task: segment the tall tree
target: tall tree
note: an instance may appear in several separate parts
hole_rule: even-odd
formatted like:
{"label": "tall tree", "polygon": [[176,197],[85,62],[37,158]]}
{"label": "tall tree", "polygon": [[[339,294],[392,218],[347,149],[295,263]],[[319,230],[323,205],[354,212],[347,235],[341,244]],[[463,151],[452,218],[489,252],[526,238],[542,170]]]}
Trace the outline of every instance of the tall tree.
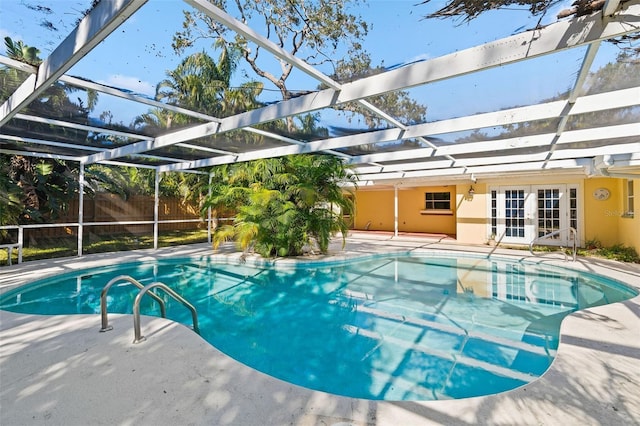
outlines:
{"label": "tall tree", "polygon": [[[407,91],[394,91],[371,97],[366,100],[405,125],[412,125],[424,122],[426,119],[427,107],[413,100]],[[379,74],[386,71],[384,64],[377,66],[372,65],[370,58],[367,54],[358,54],[347,59],[337,61],[334,78],[341,82],[348,82],[366,76]],[[338,109],[355,113],[357,117],[362,118],[369,129],[389,126],[385,120],[357,103],[349,103],[338,106]]]}
{"label": "tall tree", "polygon": [[[261,32],[281,48],[313,65],[331,62],[342,49],[351,54],[362,50],[361,41],[368,31],[368,24],[360,17],[350,12],[350,8],[361,3],[361,0],[321,0],[312,2],[301,0],[263,0],[258,2],[249,0],[238,0],[230,2],[226,0],[212,0],[213,4],[231,14],[244,23],[263,23],[264,27]],[[254,72],[259,76],[269,81],[278,89],[283,100],[289,99],[297,94],[289,86],[288,80],[294,67],[281,59],[276,67],[267,65],[269,61],[262,57],[262,48],[230,30],[205,14],[198,12],[185,11],[184,30],[174,35],[173,48],[178,53],[191,46],[199,39],[207,38],[215,40],[218,46],[225,45],[232,51],[238,51]],[[288,120],[289,130],[293,130],[293,120]]]}
{"label": "tall tree", "polygon": [[[227,46],[223,45],[217,62],[205,52],[199,52],[185,57],[175,69],[166,72],[167,77],[158,84],[156,90],[156,99],[175,105],[218,117],[223,117],[254,108],[259,104],[256,99],[262,90],[262,84],[254,81],[244,83],[238,87],[231,87],[231,79],[236,67],[238,55],[230,52]],[[168,129],[176,125],[182,125],[193,122],[193,118],[182,114],[160,109],[155,109],[136,118],[133,124],[141,126],[153,133],[158,133],[164,129]]]}

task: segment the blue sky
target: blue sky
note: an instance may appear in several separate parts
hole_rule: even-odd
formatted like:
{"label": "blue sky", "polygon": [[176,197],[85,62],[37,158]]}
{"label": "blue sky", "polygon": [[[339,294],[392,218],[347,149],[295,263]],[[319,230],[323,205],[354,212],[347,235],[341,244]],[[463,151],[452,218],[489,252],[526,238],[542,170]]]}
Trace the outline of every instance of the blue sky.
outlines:
{"label": "blue sky", "polygon": [[[444,5],[444,1],[438,0],[428,5],[417,5],[415,0],[377,0],[357,9],[360,14],[373,25],[364,47],[372,54],[374,66],[383,62],[387,66],[440,56],[507,36],[536,26],[540,17],[530,17],[528,11],[518,10],[491,11],[468,23],[457,20],[425,20],[422,16]],[[71,69],[70,74],[85,77],[91,80],[151,96],[155,95],[155,85],[164,78],[166,70],[173,69],[180,61],[169,46],[172,36],[182,23],[182,9],[189,6],[177,0],[150,0],[142,9]],[[438,119],[454,115],[536,102],[566,89],[579,66],[582,54],[575,52],[560,60],[551,58],[513,66],[513,72],[492,71],[468,78],[412,90],[418,100],[428,105],[433,118]],[[33,10],[40,3],[33,0],[0,0],[0,36],[23,40],[26,44],[39,47],[43,58],[73,29],[73,23],[91,2],[78,0],[58,0],[50,6],[56,13],[52,14]],[[128,123],[130,118],[147,110],[131,111],[124,101],[114,101],[103,95],[98,110],[110,110],[118,120]],[[289,88],[313,90],[317,83],[299,73],[290,79]],[[543,18],[542,24],[554,22],[558,10],[567,6],[568,1],[563,5],[558,5]],[[209,42],[198,45],[195,50],[207,49],[215,58],[218,54],[211,51]],[[59,31],[47,30],[47,21]],[[601,55],[601,61],[606,62],[609,56]],[[473,93],[465,100],[465,94]],[[546,75],[552,69],[552,76]]]}

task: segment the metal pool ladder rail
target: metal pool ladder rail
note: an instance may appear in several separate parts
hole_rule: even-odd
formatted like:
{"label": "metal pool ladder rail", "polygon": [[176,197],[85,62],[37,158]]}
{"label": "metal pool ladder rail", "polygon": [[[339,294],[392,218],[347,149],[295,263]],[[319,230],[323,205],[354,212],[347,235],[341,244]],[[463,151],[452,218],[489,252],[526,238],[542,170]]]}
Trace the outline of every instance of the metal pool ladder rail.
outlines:
{"label": "metal pool ladder rail", "polygon": [[[548,238],[560,234],[560,233],[569,230],[572,242],[572,261],[576,261],[577,249],[577,232],[575,228],[571,227],[568,228],[560,229],[547,234],[540,237],[535,238],[531,241],[529,245],[529,250],[532,256],[539,256],[543,254],[537,254],[533,252],[533,248],[534,244],[540,240]],[[555,251],[563,254],[565,258],[565,262],[568,261],[568,256],[561,246],[561,250]]]}
{"label": "metal pool ladder rail", "polygon": [[193,324],[193,328],[196,333],[200,334],[198,325],[197,312],[194,306],[192,305],[168,286],[160,282],[154,282],[149,284],[140,290],[134,301],[133,309],[134,323],[134,331],[135,337],[133,343],[138,343],[145,340],[145,337],[141,335],[140,326],[140,302],[145,293],[146,293],[151,289],[157,287],[165,291],[169,295],[181,303],[191,311]]}
{"label": "metal pool ladder rail", "polygon": [[[110,288],[116,283],[124,281],[134,285],[140,289],[144,289],[144,285],[139,282],[130,276],[126,275],[121,275],[115,277],[108,282],[103,289],[100,296],[101,314],[101,327],[100,332],[105,332],[113,329],[113,327],[108,324],[107,311],[107,294]],[[149,295],[160,304],[161,314],[162,318],[166,318],[166,310],[164,301],[160,297],[153,293]]]}

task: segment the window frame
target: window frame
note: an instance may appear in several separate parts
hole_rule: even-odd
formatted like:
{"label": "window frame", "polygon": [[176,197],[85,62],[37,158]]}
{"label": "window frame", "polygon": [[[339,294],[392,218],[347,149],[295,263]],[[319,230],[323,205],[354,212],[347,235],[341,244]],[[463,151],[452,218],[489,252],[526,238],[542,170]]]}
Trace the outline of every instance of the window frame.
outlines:
{"label": "window frame", "polygon": [[635,214],[634,203],[635,198],[635,194],[634,181],[630,179],[626,179],[624,183],[623,199],[624,201],[624,209],[623,217],[628,218],[634,218]]}
{"label": "window frame", "polygon": [[422,214],[441,214],[450,215],[454,213],[451,207],[451,191],[426,191],[424,198],[424,209],[419,211]]}

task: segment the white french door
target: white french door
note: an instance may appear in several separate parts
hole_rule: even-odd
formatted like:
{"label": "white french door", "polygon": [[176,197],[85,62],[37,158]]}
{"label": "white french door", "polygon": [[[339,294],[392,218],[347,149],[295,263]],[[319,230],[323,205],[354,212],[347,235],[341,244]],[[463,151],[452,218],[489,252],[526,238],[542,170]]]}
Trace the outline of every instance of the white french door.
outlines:
{"label": "white french door", "polygon": [[578,230],[578,191],[575,185],[554,185],[501,186],[490,189],[490,232],[497,240],[502,236],[502,243],[528,244],[534,239],[558,231],[562,231],[557,234],[544,240],[543,243],[549,245],[568,245],[573,237],[567,229],[572,227]]}
{"label": "white french door", "polygon": [[497,196],[496,223],[496,239],[502,238],[502,242],[507,243],[527,243],[534,238],[533,228],[532,213],[534,205],[529,186],[505,186],[499,188],[495,195]]}

